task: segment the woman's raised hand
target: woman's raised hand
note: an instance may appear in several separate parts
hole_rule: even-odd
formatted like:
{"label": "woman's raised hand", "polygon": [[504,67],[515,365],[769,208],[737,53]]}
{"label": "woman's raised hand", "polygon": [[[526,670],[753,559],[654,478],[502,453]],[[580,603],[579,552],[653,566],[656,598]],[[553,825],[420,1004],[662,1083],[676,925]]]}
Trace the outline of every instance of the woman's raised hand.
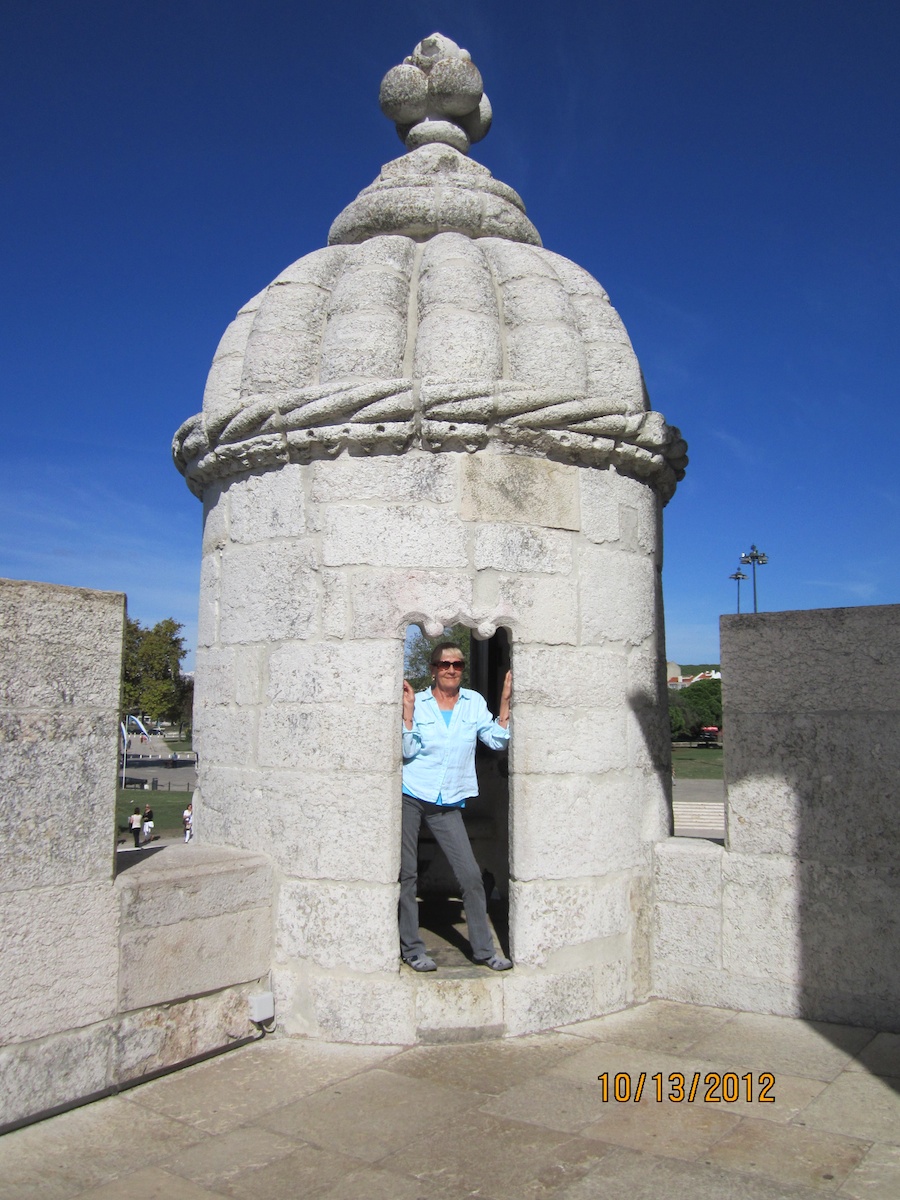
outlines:
{"label": "woman's raised hand", "polygon": [[505,728],[508,726],[510,714],[510,705],[512,689],[512,675],[511,671],[507,671],[504,680],[501,692],[498,717],[498,723]]}
{"label": "woman's raised hand", "polygon": [[415,693],[410,683],[406,679],[403,682],[402,701],[403,709],[403,722],[407,729],[412,729],[415,698]]}

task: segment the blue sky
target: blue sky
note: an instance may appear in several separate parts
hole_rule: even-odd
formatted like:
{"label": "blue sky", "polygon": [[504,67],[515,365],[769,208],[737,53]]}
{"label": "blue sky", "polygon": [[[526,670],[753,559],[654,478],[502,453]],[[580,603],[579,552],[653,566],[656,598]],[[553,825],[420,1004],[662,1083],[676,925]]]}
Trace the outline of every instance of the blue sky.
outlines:
{"label": "blue sky", "polygon": [[898,167],[900,8],[893,0],[598,0],[551,5],[500,0],[310,4],[305,0],[22,0],[4,5],[1,236],[5,279],[0,348],[4,435],[0,479],[0,575],[128,592],[130,613],[147,624],[172,614],[194,642],[201,509],[170,462],[173,430],[200,407],[205,376],[219,337],[238,308],[294,260],[324,244],[332,218],[403,148],[376,104],[381,75],[436,29],[470,49],[494,106],[494,128],[472,154],[521,194],[546,246],[580,263],[607,288],[628,329],[645,373],[652,404],[688,438],[691,466],[665,513],[667,655],[683,663],[718,660],[718,614],[734,611],[737,557],[755,541],[770,558],[759,574],[760,608],[776,610],[900,602],[900,486],[896,472],[897,382],[900,377],[900,171]]}

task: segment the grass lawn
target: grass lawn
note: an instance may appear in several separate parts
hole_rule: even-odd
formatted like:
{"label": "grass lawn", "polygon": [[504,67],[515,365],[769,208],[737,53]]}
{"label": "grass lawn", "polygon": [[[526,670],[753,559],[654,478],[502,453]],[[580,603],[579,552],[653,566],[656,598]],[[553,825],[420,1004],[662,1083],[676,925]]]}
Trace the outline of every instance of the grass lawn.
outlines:
{"label": "grass lawn", "polygon": [[691,779],[723,779],[723,749],[713,748],[699,749],[672,745],[672,761],[676,778]]}
{"label": "grass lawn", "polygon": [[149,802],[154,812],[154,835],[183,833],[182,813],[192,799],[192,793],[179,791],[146,791],[131,788],[117,790],[116,825],[120,835],[123,830],[130,837],[127,822],[135,807],[139,807],[142,813],[145,805]]}

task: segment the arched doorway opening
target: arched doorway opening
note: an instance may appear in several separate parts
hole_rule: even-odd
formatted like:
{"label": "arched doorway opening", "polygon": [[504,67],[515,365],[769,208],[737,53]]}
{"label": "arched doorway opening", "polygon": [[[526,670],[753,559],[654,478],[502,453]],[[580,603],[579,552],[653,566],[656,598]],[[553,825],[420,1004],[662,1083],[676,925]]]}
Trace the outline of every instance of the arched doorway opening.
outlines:
{"label": "arched doorway opening", "polygon": [[[479,743],[475,754],[479,795],[468,800],[462,815],[475,857],[481,869],[495,944],[509,954],[509,751],[493,751]],[[418,847],[418,888],[420,928],[429,953],[441,968],[469,966],[469,947],[462,904],[451,868],[428,829],[423,824]],[[447,627],[439,637],[428,638],[417,625],[408,627],[405,644],[405,676],[417,691],[430,686],[429,656],[433,647],[443,641],[459,645],[467,661],[462,686],[482,693],[491,712],[497,714],[503,680],[511,665],[511,644],[507,631],[500,627],[491,639],[477,640],[466,625]]]}

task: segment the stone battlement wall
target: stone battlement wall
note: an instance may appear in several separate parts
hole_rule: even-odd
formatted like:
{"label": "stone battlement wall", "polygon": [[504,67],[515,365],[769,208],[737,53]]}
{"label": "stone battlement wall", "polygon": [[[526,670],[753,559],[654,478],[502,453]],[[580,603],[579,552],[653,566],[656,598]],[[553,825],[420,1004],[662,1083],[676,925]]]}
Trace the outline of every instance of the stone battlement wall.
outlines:
{"label": "stone battlement wall", "polygon": [[672,999],[900,1031],[900,810],[896,801],[900,762],[898,677],[900,673],[900,605],[722,617],[721,650],[726,738],[726,849],[709,842],[670,839],[656,848],[654,991]]}
{"label": "stone battlement wall", "polygon": [[272,881],[271,866],[262,855],[186,846],[151,855],[115,879],[115,819],[117,736],[125,608],[124,595],[0,579],[0,826],[4,855],[0,897],[0,1127],[158,1071],[253,1033],[245,995],[270,968]]}

